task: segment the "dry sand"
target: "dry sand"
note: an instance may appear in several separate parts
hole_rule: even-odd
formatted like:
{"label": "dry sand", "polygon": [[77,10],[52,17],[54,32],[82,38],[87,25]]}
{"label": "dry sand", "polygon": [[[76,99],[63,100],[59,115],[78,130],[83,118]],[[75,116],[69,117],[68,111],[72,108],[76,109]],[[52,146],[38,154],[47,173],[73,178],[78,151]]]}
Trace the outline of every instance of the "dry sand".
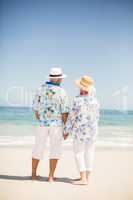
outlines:
{"label": "dry sand", "polygon": [[32,147],[1,147],[0,150],[0,200],[90,200],[133,200],[133,151],[129,150],[105,149],[97,149],[95,157],[94,170],[91,176],[89,185],[85,186],[76,186],[71,184],[71,179],[78,178],[78,174],[73,157],[73,153],[71,149],[65,149],[63,154],[63,158],[59,162],[58,167],[56,171],[56,176],[60,178],[56,182],[52,183],[47,182],[48,168],[48,155],[47,150],[44,154],[44,159],[40,163],[39,167],[38,172],[41,177],[41,181],[30,181],[31,167],[31,155]]}

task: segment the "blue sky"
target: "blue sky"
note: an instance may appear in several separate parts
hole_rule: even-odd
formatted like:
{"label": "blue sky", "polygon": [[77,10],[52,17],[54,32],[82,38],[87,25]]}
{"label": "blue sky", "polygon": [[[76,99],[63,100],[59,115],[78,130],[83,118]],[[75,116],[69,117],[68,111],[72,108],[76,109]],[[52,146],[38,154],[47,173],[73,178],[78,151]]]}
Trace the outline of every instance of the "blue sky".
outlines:
{"label": "blue sky", "polygon": [[[63,85],[67,90],[70,95],[76,94],[77,91],[73,84],[73,80],[85,74],[91,75],[95,80],[97,91],[102,107],[107,108],[122,108],[125,103],[129,109],[133,109],[133,23],[133,2],[128,0],[105,1],[101,0],[65,1],[49,0],[37,1],[5,0],[0,0],[0,105],[7,105],[7,92],[10,90],[10,95],[16,102],[20,99],[19,87],[23,87],[28,96],[31,90],[34,94],[35,90],[45,78],[51,66],[58,65],[62,67],[64,71],[68,76]],[[13,87],[17,87],[17,89],[11,89]],[[23,100],[21,103],[24,104]]]}

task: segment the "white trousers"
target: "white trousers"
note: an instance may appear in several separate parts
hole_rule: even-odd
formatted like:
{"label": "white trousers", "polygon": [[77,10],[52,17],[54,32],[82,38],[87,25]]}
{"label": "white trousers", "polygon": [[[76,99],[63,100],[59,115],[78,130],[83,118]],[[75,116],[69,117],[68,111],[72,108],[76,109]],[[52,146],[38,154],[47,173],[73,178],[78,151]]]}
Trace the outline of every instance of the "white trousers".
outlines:
{"label": "white trousers", "polygon": [[82,142],[75,138],[73,141],[73,146],[75,158],[77,166],[77,167],[80,173],[81,172],[86,171],[91,172],[93,169],[94,154],[95,150],[95,143],[89,144],[89,142],[82,141]]}
{"label": "white trousers", "polygon": [[37,132],[35,140],[35,144],[33,148],[32,155],[33,158],[38,159],[42,159],[43,157],[44,150],[46,146],[47,139],[49,138],[49,142],[50,154],[50,159],[59,159],[61,156],[62,151],[62,147],[63,135],[62,137],[63,132],[62,127],[39,127]]}

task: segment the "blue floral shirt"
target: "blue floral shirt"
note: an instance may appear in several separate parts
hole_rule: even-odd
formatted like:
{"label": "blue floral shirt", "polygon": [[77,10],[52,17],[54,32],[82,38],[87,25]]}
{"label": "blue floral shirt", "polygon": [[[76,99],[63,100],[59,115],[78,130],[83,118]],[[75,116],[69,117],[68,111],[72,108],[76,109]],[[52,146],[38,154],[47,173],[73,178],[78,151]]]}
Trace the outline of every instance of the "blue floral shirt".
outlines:
{"label": "blue floral shirt", "polygon": [[88,96],[79,96],[81,95],[74,97],[74,99],[72,101],[70,111],[68,117],[68,118],[64,132],[66,133],[70,133],[73,137],[78,139],[81,141],[87,141],[85,140],[91,141],[95,140],[97,133],[98,122],[99,116],[99,104],[96,97],[96,92],[94,87],[92,91]]}
{"label": "blue floral shirt", "polygon": [[61,126],[63,125],[62,118],[62,114],[64,113],[68,113],[69,109],[69,104],[68,97],[64,89],[59,85],[54,83],[48,82],[47,82],[38,89],[33,101],[33,110],[38,112],[40,115],[40,125],[43,126]]}

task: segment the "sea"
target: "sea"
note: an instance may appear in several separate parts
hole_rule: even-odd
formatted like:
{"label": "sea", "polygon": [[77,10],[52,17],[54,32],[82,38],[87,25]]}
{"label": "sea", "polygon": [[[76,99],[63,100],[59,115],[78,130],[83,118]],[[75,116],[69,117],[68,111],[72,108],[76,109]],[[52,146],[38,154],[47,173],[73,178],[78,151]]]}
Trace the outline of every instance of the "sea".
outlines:
{"label": "sea", "polygon": [[[36,131],[37,131],[37,127],[39,126],[38,122],[35,120],[34,115],[32,108],[22,107],[0,107],[0,147],[7,146],[29,146],[34,144]],[[97,145],[98,147],[107,148],[124,148],[133,149],[133,111],[126,111],[126,112],[115,110],[110,110],[104,109],[100,111],[100,113],[99,132],[97,140]],[[72,139],[71,136],[68,140],[64,141],[64,146],[68,146],[72,145]]]}

